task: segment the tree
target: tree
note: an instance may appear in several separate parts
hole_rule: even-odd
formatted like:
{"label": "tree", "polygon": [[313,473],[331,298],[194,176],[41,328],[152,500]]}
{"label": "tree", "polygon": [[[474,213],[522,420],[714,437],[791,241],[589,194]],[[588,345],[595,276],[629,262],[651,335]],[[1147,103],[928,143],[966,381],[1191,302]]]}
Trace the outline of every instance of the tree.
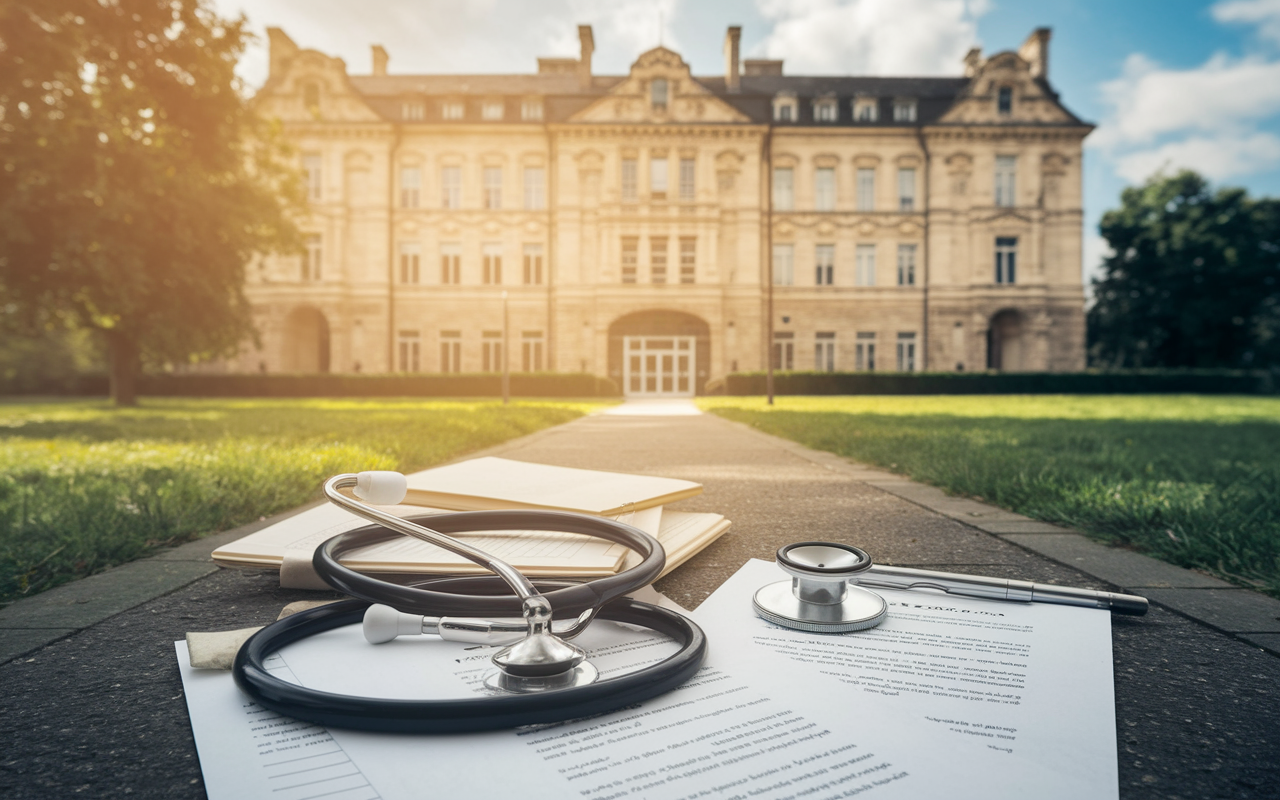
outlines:
{"label": "tree", "polygon": [[1113,253],[1104,260],[1104,276],[1093,281],[1095,303],[1088,316],[1091,357],[1100,365],[1122,367],[1262,367],[1280,364],[1280,202],[1272,199],[1251,200],[1242,188],[1222,188],[1213,193],[1204,178],[1185,170],[1171,177],[1158,175],[1144,185],[1123,190],[1121,208],[1106,212],[1099,226]]}
{"label": "tree", "polygon": [[274,132],[256,118],[233,71],[248,36],[245,20],[222,20],[201,0],[21,0],[0,5],[0,258],[0,326],[12,331],[88,328],[102,333],[109,348],[112,398],[121,406],[135,403],[135,380],[142,364],[172,364],[231,354],[254,331],[243,288],[245,265],[254,253],[297,248],[298,234],[290,219],[301,198],[301,184]]}

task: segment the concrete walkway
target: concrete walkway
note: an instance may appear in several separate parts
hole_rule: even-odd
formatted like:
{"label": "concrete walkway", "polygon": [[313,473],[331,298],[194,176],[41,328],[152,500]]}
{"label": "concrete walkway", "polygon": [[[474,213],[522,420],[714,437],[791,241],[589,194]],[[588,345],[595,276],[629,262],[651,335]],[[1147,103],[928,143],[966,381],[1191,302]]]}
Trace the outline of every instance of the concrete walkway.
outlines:
{"label": "concrete walkway", "polygon": [[[660,582],[657,589],[693,609],[748,558],[772,559],[777,546],[801,539],[827,539],[858,544],[880,562],[1126,591],[1147,595],[1156,604],[1146,618],[1112,618],[1121,796],[1126,798],[1275,797],[1280,781],[1280,739],[1274,723],[1280,674],[1280,602],[1131,553],[1102,547],[1070,531],[925,487],[698,412],[687,402],[663,401],[621,406],[490,449],[483,454],[578,467],[657,474],[702,482],[707,491],[677,508],[726,514],[735,524],[728,534]],[[83,796],[202,797],[203,791],[171,644],[188,630],[230,629],[266,623],[289,601],[324,595],[280,589],[273,574],[218,570],[207,561],[210,550],[264,522],[167,552],[12,605],[0,612],[0,724],[7,747],[0,757],[0,795],[7,798]]]}

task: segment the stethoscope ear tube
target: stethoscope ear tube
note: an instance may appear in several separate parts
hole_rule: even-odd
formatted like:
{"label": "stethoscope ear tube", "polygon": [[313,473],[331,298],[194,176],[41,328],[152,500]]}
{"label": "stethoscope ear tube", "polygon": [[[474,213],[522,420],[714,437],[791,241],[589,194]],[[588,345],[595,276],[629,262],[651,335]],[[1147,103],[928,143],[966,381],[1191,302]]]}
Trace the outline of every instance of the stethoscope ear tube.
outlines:
{"label": "stethoscope ear tube", "polygon": [[328,630],[360,622],[369,602],[349,600],[304,611],[273,623],[252,636],[238,651],[232,671],[238,687],[259,705],[297,719],[330,727],[390,733],[448,733],[490,730],[556,722],[605,713],[663,694],[690,679],[702,665],[708,648],[704,632],[690,620],[671,611],[624,597],[604,605],[597,618],[641,626],[670,637],[680,644],[680,651],[660,662],[637,671],[584,686],[536,693],[439,700],[395,700],[342,695],[310,689],[279,679],[266,670],[265,659],[287,645]]}

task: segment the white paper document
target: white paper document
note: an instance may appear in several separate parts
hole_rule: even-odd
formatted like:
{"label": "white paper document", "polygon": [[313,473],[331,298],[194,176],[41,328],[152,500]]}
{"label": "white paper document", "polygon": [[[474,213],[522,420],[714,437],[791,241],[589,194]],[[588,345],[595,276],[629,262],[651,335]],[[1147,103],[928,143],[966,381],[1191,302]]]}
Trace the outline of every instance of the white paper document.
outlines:
{"label": "white paper document", "polygon": [[761,586],[790,578],[770,562],[752,560],[693,613],[720,655],[736,661],[783,657],[791,667],[791,680],[808,684],[814,692],[831,692],[842,712],[857,715],[871,731],[892,727],[912,730],[939,769],[963,759],[981,766],[986,775],[982,797],[1105,798],[1118,796],[1118,785],[1110,615],[1103,610],[1044,604],[1002,602],[953,597],[933,592],[876,590],[888,601],[887,618],[875,629],[845,634],[816,634],[784,628],[764,621],[753,612],[752,597]]}
{"label": "white paper document", "polygon": [[[835,709],[830,693],[811,693],[785,659],[776,659],[776,669],[757,672],[750,664],[728,665],[712,642],[712,657],[696,676],[674,692],[613,713],[573,722],[486,733],[412,736],[333,730],[273,718],[265,729],[259,718],[278,716],[257,708],[239,693],[228,673],[200,673],[188,667],[179,642],[179,658],[210,800],[280,797],[280,768],[279,749],[289,747],[290,758],[313,756],[331,772],[298,773],[289,791],[308,785],[312,794],[288,795],[288,800],[335,796],[343,800],[518,796],[525,800],[637,798],[743,800],[750,798],[914,798],[947,792],[956,781],[977,782],[979,774],[962,763],[937,771],[904,731],[878,729]],[[494,650],[419,637],[372,647],[354,625],[293,644],[272,660],[273,672],[313,688],[379,697],[432,698],[474,696]],[[578,640],[605,678],[666,656],[676,645],[656,634],[598,621]]]}

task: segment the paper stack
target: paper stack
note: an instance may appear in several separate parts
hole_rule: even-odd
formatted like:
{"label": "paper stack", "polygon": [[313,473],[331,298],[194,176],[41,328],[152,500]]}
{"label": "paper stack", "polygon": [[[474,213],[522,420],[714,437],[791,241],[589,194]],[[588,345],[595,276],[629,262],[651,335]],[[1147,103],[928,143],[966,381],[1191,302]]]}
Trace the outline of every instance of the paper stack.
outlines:
{"label": "paper stack", "polygon": [[[613,518],[651,533],[663,544],[667,556],[665,575],[727,531],[731,523],[719,514],[665,510],[665,504],[700,494],[701,484],[675,479],[559,467],[488,457],[419,472],[408,476],[409,489],[404,505],[382,509],[399,516],[412,517],[453,511],[516,508],[570,511]],[[639,557],[624,547],[583,535],[537,531],[491,531],[465,537],[468,542],[506,561],[529,576],[592,577],[616,573]],[[216,563],[230,567],[278,569],[294,564],[309,565],[311,554],[330,537],[370,524],[330,503],[300,513],[212,552]],[[485,570],[450,552],[421,541],[406,537],[351,552],[342,563],[361,572],[469,574]]]}

